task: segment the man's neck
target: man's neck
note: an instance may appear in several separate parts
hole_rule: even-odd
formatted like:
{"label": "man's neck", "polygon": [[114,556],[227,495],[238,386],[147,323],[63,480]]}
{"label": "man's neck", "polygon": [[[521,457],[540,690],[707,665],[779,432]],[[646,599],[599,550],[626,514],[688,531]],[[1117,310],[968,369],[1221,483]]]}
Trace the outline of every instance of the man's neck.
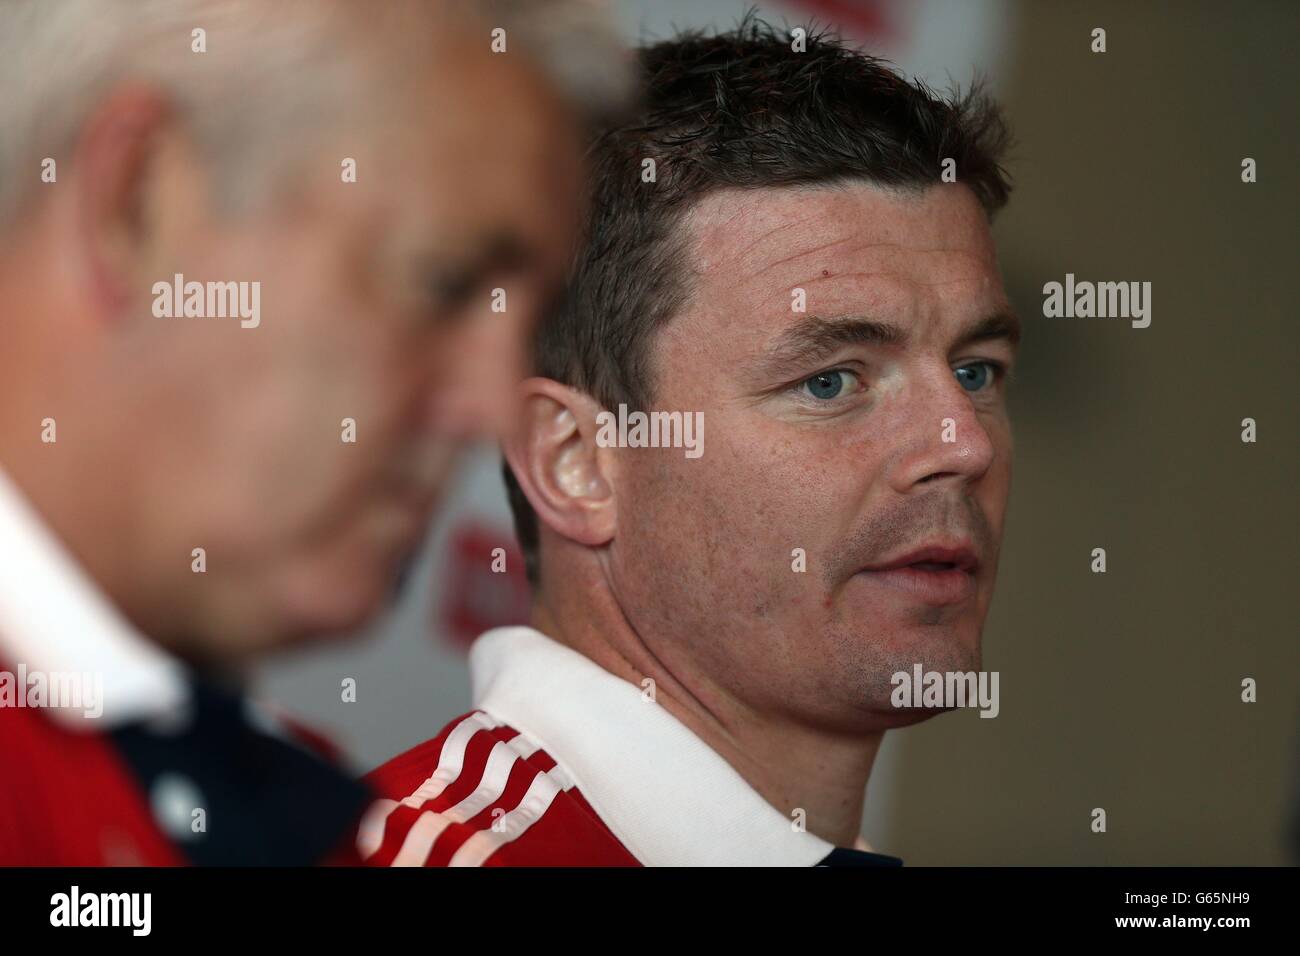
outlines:
{"label": "man's neck", "polygon": [[668,665],[654,652],[654,645],[631,626],[602,578],[594,571],[586,581],[566,579],[562,594],[540,592],[533,609],[532,626],[585,656],[615,675],[644,688],[647,677],[654,681],[654,699],[734,768],[762,797],[794,821],[798,810],[808,830],[837,846],[853,846],[859,834],[866,786],[884,731],[847,735],[761,711],[742,702],[703,673]]}
{"label": "man's neck", "polygon": [[129,508],[124,504],[126,479],[108,473],[106,467],[112,460],[111,454],[96,454],[91,440],[80,436],[51,445],[40,445],[37,430],[29,426],[23,435],[0,415],[0,436],[12,437],[0,462],[0,467],[44,528],[52,534],[99,590],[124,613],[131,617],[132,567],[129,559],[137,542],[129,523]]}

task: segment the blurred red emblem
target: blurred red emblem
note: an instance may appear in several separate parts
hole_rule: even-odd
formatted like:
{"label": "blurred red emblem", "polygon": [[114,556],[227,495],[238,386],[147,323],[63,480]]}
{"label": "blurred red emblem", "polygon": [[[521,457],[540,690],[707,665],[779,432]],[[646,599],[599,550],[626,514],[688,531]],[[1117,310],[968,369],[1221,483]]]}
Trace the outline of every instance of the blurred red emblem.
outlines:
{"label": "blurred red emblem", "polygon": [[524,569],[524,558],[511,533],[470,519],[456,527],[450,535],[445,558],[437,572],[444,577],[446,584],[436,618],[450,643],[464,649],[483,632],[495,627],[527,624],[530,610],[530,589]]}

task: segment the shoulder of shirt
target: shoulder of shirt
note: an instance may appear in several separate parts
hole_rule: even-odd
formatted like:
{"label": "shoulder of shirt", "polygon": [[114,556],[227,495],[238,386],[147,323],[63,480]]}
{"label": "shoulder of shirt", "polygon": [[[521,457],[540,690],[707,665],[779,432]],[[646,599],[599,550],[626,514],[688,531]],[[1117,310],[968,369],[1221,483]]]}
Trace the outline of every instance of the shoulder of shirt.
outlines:
{"label": "shoulder of shirt", "polygon": [[[0,866],[92,866],[132,864],[171,865],[181,862],[153,821],[146,798],[104,733],[75,732],[55,721],[41,708],[0,706],[0,774],[8,785],[0,787]],[[110,851],[121,851],[125,856],[105,855]]]}
{"label": "shoulder of shirt", "polygon": [[472,711],[451,721],[437,736],[402,753],[369,773],[365,780],[380,798],[364,817],[357,835],[357,854],[370,866],[476,866],[640,865],[595,813],[568,775],[540,745],[481,711]]}

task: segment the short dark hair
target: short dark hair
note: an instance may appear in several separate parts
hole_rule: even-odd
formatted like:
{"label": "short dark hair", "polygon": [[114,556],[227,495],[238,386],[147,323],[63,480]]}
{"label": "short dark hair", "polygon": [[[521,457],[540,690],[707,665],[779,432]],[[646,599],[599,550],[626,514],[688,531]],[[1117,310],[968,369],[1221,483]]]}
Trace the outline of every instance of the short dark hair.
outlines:
{"label": "short dark hair", "polygon": [[[646,408],[651,398],[648,342],[686,301],[685,238],[678,226],[683,214],[708,193],[724,188],[764,188],[863,181],[894,188],[920,190],[939,182],[944,159],[954,159],[959,180],[972,190],[990,217],[1007,202],[1011,186],[1001,163],[1011,137],[999,110],[977,81],[966,93],[942,98],[920,81],[909,82],[883,61],[848,48],[836,33],[806,31],[804,50],[795,52],[792,37],[750,14],[732,31],[710,35],[692,31],[639,50],[644,99],[634,118],[598,132],[589,154],[589,210],[564,301],[538,328],[533,353],[535,372],[591,394],[604,407]],[[537,583],[539,533],[536,516],[507,464],[503,472],[530,581]],[[643,182],[644,161],[654,160],[655,182]]]}

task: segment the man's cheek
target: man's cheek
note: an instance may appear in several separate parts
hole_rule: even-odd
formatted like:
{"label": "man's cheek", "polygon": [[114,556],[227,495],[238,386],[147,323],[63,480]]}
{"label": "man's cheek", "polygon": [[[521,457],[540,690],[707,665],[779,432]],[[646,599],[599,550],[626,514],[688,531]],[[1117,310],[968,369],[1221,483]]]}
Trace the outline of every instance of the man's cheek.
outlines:
{"label": "man's cheek", "polygon": [[1003,459],[1000,465],[987,475],[979,499],[980,505],[989,524],[995,547],[1001,538],[1009,497],[1011,478],[1011,468],[1009,460]]}

